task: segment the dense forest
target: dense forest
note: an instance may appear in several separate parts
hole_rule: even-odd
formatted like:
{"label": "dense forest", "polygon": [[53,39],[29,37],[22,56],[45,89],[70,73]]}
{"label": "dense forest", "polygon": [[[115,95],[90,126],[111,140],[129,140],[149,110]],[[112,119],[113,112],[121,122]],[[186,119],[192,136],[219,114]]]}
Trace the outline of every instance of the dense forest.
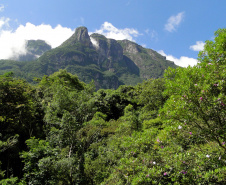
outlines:
{"label": "dense forest", "polygon": [[79,80],[77,76],[70,73],[65,70],[60,70],[51,75],[35,79],[35,83],[31,84],[22,79],[14,77],[11,72],[0,75],[0,184],[6,185],[10,184],[55,185],[83,185],[106,184],[118,185],[161,184],[226,184],[226,178],[226,33],[226,29],[220,29],[215,32],[215,37],[213,41],[206,41],[204,50],[199,53],[198,58],[199,62],[195,67],[181,68],[167,68],[163,78],[148,80],[134,86],[123,85],[116,89],[100,89],[96,91],[94,82],[87,84]]}

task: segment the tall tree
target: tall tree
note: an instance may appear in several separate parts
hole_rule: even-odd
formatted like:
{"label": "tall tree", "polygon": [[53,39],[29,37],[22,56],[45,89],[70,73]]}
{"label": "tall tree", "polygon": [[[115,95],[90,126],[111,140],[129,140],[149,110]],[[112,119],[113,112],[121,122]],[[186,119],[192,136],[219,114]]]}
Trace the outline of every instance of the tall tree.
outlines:
{"label": "tall tree", "polygon": [[24,179],[24,183],[39,184],[79,184],[84,183],[83,166],[83,160],[84,150],[80,141],[78,140],[76,135],[78,130],[82,128],[82,124],[89,113],[83,110],[87,108],[85,103],[93,92],[91,87],[79,81],[77,76],[71,74],[64,70],[61,70],[49,76],[44,76],[40,82],[37,88],[38,93],[41,100],[45,115],[44,120],[46,123],[45,127],[46,139],[42,140],[33,138],[27,141],[27,143],[29,150],[22,153],[21,157],[25,163],[24,172],[25,172]]}
{"label": "tall tree", "polygon": [[42,128],[43,122],[42,120],[43,116],[42,111],[39,104],[36,100],[35,93],[35,89],[23,80],[13,78],[13,73],[7,73],[7,74],[0,76],[0,140],[2,144],[0,151],[0,156],[2,164],[2,168],[6,171],[5,177],[7,178],[11,176],[22,176],[22,165],[20,157],[19,159],[19,154],[21,151],[26,149],[25,141],[33,136],[42,136]]}
{"label": "tall tree", "polygon": [[166,89],[165,93],[171,97],[166,103],[162,112],[166,117],[166,123],[175,125],[176,128],[186,124],[190,130],[190,134],[193,130],[198,133],[197,137],[199,137],[200,141],[216,141],[220,147],[226,149],[225,143],[226,139],[226,124],[225,126],[226,118],[226,29],[220,29],[215,32],[214,41],[206,41],[204,50],[199,53],[198,63],[197,66],[185,68],[170,69],[165,72]]}

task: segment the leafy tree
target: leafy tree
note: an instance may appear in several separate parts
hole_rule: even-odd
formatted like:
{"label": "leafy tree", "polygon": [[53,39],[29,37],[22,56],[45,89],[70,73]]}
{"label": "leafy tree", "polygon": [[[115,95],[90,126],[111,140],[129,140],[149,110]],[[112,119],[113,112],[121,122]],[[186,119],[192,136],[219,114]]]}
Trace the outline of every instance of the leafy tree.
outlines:
{"label": "leafy tree", "polygon": [[43,77],[37,89],[45,114],[44,119],[46,123],[45,130],[46,136],[46,140],[31,139],[27,141],[27,145],[31,149],[27,152],[23,152],[21,156],[25,164],[24,173],[25,171],[24,180],[25,183],[40,184],[79,184],[84,183],[83,166],[84,151],[81,143],[77,138],[77,132],[82,128],[82,124],[86,117],[87,112],[81,111],[87,106],[82,104],[83,101],[87,101],[88,97],[92,94],[92,87],[87,86],[78,80],[77,76],[69,74],[65,70],[61,70],[52,75]]}
{"label": "leafy tree", "polygon": [[7,74],[0,76],[0,156],[2,164],[2,167],[5,172],[5,177],[15,176],[22,177],[22,164],[18,154],[22,151],[26,149],[25,141],[32,136],[42,136],[42,128],[43,122],[42,120],[43,116],[42,111],[38,102],[36,102],[35,92],[34,88],[27,83],[23,80],[13,78],[13,73],[7,73]]}
{"label": "leafy tree", "polygon": [[[136,103],[132,101],[130,97],[128,96],[126,92],[123,92],[122,88],[117,89],[119,90],[104,90],[102,89],[97,91],[94,95],[93,100],[92,98],[93,103],[93,107],[97,112],[101,112],[106,115],[107,115],[106,120],[114,119],[116,120],[123,115],[123,111],[126,106],[130,104],[136,104]],[[124,87],[124,91],[125,89],[127,87]]]}
{"label": "leafy tree", "polygon": [[201,140],[209,140],[216,141],[218,145],[226,150],[224,143],[226,140],[226,134],[225,136],[226,127],[225,123],[226,117],[226,75],[225,71],[226,67],[226,29],[221,29],[215,32],[215,40],[206,42],[204,50],[199,55],[199,62],[197,66],[185,68],[171,69],[165,72],[166,84],[166,94],[171,95],[170,99],[166,103],[163,112],[168,120],[167,123],[173,123],[176,127],[180,126],[184,126],[185,123],[190,126],[187,132],[191,132],[196,129],[198,129],[198,134]]}
{"label": "leafy tree", "polygon": [[138,99],[139,104],[142,105],[143,109],[145,109],[146,113],[148,111],[155,111],[162,107],[167,99],[168,97],[163,95],[163,91],[165,90],[165,83],[163,78],[159,78],[161,79],[150,79],[142,83],[137,85],[136,88]]}
{"label": "leafy tree", "polygon": [[[189,184],[225,184],[226,170],[225,164],[226,158],[225,132],[226,110],[226,78],[225,74],[226,64],[226,29],[220,29],[216,32],[214,41],[206,41],[204,51],[200,52],[198,66],[174,69],[170,68],[166,71],[164,79],[151,79],[135,86],[122,86],[115,90],[100,90],[96,92],[93,82],[87,85],[79,81],[77,76],[70,74],[65,70],[61,70],[49,76],[44,76],[35,87],[22,80],[13,78],[13,73],[8,73],[0,77],[0,154],[2,166],[0,173],[0,184],[56,184],[60,185],[79,184]],[[45,121],[44,131],[41,129]]]}
{"label": "leafy tree", "polygon": [[165,94],[170,96],[160,113],[164,123],[163,125],[164,129],[159,133],[158,138],[162,143],[166,152],[170,152],[171,156],[159,153],[158,155],[165,156],[167,161],[164,166],[164,169],[169,176],[171,181],[184,184],[196,183],[207,184],[225,183],[225,153],[226,149],[225,144],[226,137],[225,132],[226,108],[225,104],[226,98],[226,78],[225,74],[226,64],[226,49],[225,45],[226,41],[226,29],[220,29],[215,32],[215,37],[214,41],[206,41],[204,50],[199,53],[199,63],[193,67],[172,69],[168,69],[165,74],[165,81],[166,87]]}

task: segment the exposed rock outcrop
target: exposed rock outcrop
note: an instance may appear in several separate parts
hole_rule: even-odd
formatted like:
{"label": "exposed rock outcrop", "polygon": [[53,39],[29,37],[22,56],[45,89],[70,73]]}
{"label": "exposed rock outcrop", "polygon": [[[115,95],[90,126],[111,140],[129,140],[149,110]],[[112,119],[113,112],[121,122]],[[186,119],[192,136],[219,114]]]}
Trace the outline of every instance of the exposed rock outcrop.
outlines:
{"label": "exposed rock outcrop", "polygon": [[140,47],[142,47],[137,44],[131,41],[127,40],[123,40],[121,41],[120,42],[123,47],[123,52],[126,53],[126,52],[135,54],[141,51]]}
{"label": "exposed rock outcrop", "polygon": [[72,46],[79,42],[80,44],[81,42],[84,46],[91,47],[92,45],[92,44],[90,40],[90,38],[88,34],[88,29],[85,27],[78,27],[75,31],[75,32],[69,39],[64,42],[61,46]]}
{"label": "exposed rock outcrop", "polygon": [[123,59],[123,49],[119,43],[116,40],[112,39],[107,39],[105,36],[98,34],[95,33],[90,36],[92,41],[93,41],[93,46],[95,47],[99,54],[99,59],[102,60],[106,59],[106,58],[112,61],[118,61]]}

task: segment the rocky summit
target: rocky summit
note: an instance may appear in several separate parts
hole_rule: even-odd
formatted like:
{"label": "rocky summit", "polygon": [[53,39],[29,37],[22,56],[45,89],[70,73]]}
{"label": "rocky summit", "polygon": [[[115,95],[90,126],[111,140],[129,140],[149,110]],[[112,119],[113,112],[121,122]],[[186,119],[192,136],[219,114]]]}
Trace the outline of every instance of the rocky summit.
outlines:
{"label": "rocky summit", "polygon": [[79,42],[80,43],[87,47],[93,46],[92,45],[92,44],[90,40],[90,38],[88,34],[88,29],[85,27],[80,27],[78,28],[77,28],[75,32],[69,39],[64,42],[61,46],[72,46],[77,43]]}
{"label": "rocky summit", "polygon": [[69,72],[77,75],[79,79],[87,83],[94,80],[97,89],[102,88],[112,88],[116,89],[119,85],[134,85],[141,82],[146,79],[163,77],[163,71],[169,67],[177,68],[177,67],[173,62],[166,60],[166,58],[153,50],[145,48],[132,41],[126,40],[116,40],[107,38],[100,34],[94,33],[89,36],[87,27],[80,27],[75,30],[75,33],[58,47],[53,49],[49,48],[37,59],[33,57],[33,61],[27,62],[20,62],[4,60],[0,60],[0,74],[11,71],[13,71],[15,75],[25,78],[31,82],[34,77],[41,77],[44,75],[49,75],[61,69],[65,69]]}

